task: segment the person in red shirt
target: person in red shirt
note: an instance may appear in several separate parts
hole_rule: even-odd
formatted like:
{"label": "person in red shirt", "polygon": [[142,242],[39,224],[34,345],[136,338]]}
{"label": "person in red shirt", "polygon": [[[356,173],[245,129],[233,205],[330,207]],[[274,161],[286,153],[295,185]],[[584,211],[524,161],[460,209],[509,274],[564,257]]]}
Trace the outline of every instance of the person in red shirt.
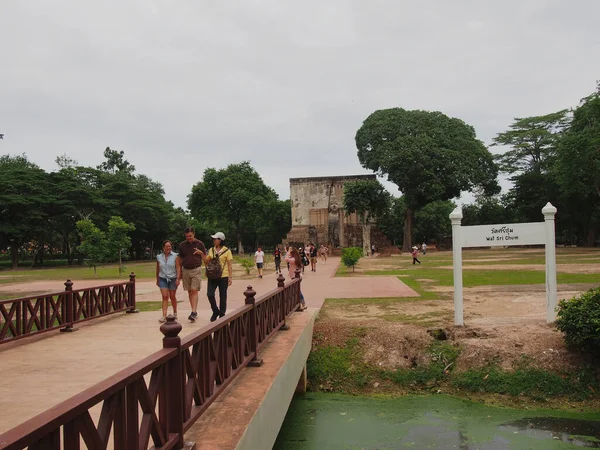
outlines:
{"label": "person in red shirt", "polygon": [[415,245],[413,248],[412,246],[412,250],[411,254],[413,259],[413,266],[416,262],[420,264],[421,264],[417,257],[418,253],[418,249]]}

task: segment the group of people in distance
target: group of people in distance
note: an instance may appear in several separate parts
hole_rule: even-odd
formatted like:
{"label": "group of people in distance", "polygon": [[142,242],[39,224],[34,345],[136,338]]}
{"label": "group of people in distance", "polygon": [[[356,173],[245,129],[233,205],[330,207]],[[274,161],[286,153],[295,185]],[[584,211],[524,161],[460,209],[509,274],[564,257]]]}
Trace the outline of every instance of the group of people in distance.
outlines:
{"label": "group of people in distance", "polygon": [[[224,233],[218,232],[211,236],[214,245],[207,251],[203,242],[195,238],[195,232],[193,228],[189,227],[184,230],[185,240],[178,245],[178,253],[173,253],[172,244],[169,240],[163,242],[163,253],[157,255],[156,274],[156,283],[160,290],[162,298],[162,315],[158,322],[165,322],[168,309],[168,303],[170,298],[173,311],[173,315],[177,318],[177,305],[176,292],[181,282],[188,293],[191,309],[188,319],[193,323],[197,318],[198,296],[202,283],[202,267],[203,263],[208,269],[211,260],[217,260],[219,269],[215,276],[208,277],[207,284],[207,295],[212,311],[211,322],[225,315],[227,307],[227,291],[232,282],[232,266],[233,256],[231,250],[224,245],[225,237]],[[218,288],[219,294],[219,307],[217,304],[215,295]]]}
{"label": "group of people in distance", "polygon": [[[207,252],[204,243],[196,238],[194,229],[189,227],[184,230],[185,240],[178,245],[178,253],[174,252],[172,243],[168,240],[163,242],[163,252],[157,255],[156,270],[156,283],[160,290],[162,299],[162,315],[158,321],[165,323],[170,299],[174,317],[177,318],[177,306],[176,291],[181,283],[188,294],[191,310],[188,320],[195,322],[197,318],[198,298],[202,283],[202,266],[206,267],[207,283],[207,295],[212,311],[211,322],[225,316],[227,307],[227,291],[233,280],[232,262],[233,258],[231,250],[224,245],[225,237],[224,233],[218,232],[212,235],[213,245]],[[287,264],[289,278],[294,279],[297,267],[304,271],[305,265],[311,265],[311,271],[316,271],[317,259],[320,255],[322,262],[327,263],[328,249],[323,245],[318,249],[311,243],[304,248],[286,247],[284,253],[278,245],[273,253],[275,263],[276,273],[281,273],[282,258]],[[259,246],[254,255],[254,262],[257,268],[259,278],[263,278],[264,252]],[[300,292],[301,310],[306,309],[304,295]],[[219,304],[217,305],[216,296],[217,288],[219,293]]]}

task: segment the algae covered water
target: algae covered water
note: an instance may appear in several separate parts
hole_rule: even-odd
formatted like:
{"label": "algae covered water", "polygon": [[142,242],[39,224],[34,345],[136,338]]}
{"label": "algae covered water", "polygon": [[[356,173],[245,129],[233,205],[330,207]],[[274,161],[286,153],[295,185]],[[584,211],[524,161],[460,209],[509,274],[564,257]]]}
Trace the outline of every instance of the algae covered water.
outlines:
{"label": "algae covered water", "polygon": [[559,449],[600,448],[600,413],[576,413],[547,410],[525,410],[493,407],[441,395],[419,396],[407,396],[389,399],[356,397],[331,394],[310,393],[293,400],[274,447],[278,450],[341,449],[461,449],[465,450],[534,449]]}

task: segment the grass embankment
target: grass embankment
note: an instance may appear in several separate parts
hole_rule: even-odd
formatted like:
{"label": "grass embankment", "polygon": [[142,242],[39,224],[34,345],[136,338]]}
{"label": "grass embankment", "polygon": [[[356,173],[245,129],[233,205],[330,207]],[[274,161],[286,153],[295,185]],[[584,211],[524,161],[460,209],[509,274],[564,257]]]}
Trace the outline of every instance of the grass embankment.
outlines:
{"label": "grass embankment", "polygon": [[[452,255],[447,253],[433,253],[420,258],[424,264],[413,266],[409,257],[375,258],[361,261],[355,274],[343,266],[338,269],[337,276],[395,276],[418,293],[417,297],[387,298],[327,299],[315,328],[313,347],[308,363],[310,389],[366,395],[382,395],[412,392],[441,392],[466,396],[500,397],[502,403],[547,402],[552,406],[568,407],[568,402],[583,402],[587,405],[599,403],[600,384],[594,366],[561,364],[558,368],[539,364],[545,358],[538,354],[532,357],[526,353],[522,342],[509,341],[512,352],[509,364],[500,358],[481,358],[475,363],[464,363],[471,355],[473,346],[467,351],[460,340],[438,341],[425,333],[430,327],[451,329],[452,290],[436,288],[453,286]],[[527,285],[544,285],[546,273],[538,267],[521,267],[544,264],[543,251],[520,251],[464,252],[465,265],[495,265],[489,269],[463,269],[464,287]],[[558,284],[580,284],[591,287],[600,283],[600,275],[573,265],[598,263],[600,253],[559,250],[557,263],[571,265],[571,270],[557,273]],[[380,346],[380,355],[401,351],[400,360],[395,366],[375,362],[372,356],[374,347]],[[421,348],[406,348],[407,339],[401,342],[409,327],[425,336]],[[387,342],[378,335],[386,328],[385,336],[390,336],[390,326],[393,331]],[[499,339],[506,339],[501,329]],[[347,330],[341,338],[340,330]],[[328,331],[334,325],[335,332]]]}
{"label": "grass embankment", "polygon": [[513,398],[513,400],[547,402],[553,398],[568,401],[597,400],[600,387],[592,367],[584,367],[577,371],[552,372],[535,368],[527,358],[523,358],[514,370],[504,370],[494,363],[464,371],[454,371],[455,365],[462,350],[456,343],[445,341],[432,341],[424,355],[427,362],[419,364],[413,362],[411,367],[392,369],[381,368],[365,362],[362,341],[369,338],[363,327],[357,327],[343,345],[324,345],[315,335],[315,346],[309,357],[308,364],[309,389],[316,391],[327,391],[351,394],[397,394],[411,392],[419,392],[459,394],[497,394]]}

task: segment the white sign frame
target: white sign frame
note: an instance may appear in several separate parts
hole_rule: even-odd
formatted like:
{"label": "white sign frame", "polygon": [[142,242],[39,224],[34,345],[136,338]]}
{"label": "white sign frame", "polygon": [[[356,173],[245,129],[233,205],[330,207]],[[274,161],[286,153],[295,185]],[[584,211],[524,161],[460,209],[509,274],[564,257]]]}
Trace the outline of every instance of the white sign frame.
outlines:
{"label": "white sign frame", "polygon": [[555,231],[555,215],[557,210],[549,201],[542,210],[545,222],[529,223],[521,223],[498,225],[461,226],[463,215],[459,206],[449,216],[452,223],[453,257],[454,292],[454,324],[460,326],[464,326],[463,307],[462,247],[485,247],[500,246],[533,245],[541,244],[545,245],[546,266],[546,318],[549,324],[556,320],[557,291],[556,270]]}

